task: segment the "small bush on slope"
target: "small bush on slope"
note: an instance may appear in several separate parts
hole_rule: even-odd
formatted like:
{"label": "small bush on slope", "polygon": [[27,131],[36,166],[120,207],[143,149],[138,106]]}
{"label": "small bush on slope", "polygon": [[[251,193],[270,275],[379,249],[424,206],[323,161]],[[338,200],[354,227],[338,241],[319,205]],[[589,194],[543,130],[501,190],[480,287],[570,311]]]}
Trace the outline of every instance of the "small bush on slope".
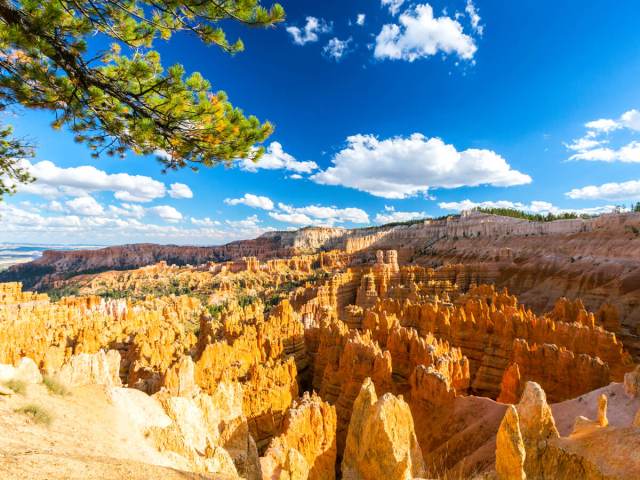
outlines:
{"label": "small bush on slope", "polygon": [[38,424],[50,425],[53,421],[53,417],[42,407],[38,405],[34,404],[29,404],[15,410],[16,413],[20,413],[31,417],[34,422]]}

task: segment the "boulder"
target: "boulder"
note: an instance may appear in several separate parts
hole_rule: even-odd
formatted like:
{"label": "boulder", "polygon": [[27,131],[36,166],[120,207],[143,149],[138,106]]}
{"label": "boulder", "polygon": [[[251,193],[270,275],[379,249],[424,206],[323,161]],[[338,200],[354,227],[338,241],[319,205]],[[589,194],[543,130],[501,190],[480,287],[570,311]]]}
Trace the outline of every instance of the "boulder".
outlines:
{"label": "boulder", "polygon": [[118,387],[122,385],[119,375],[120,367],[120,355],[118,351],[114,350],[110,350],[106,353],[102,350],[94,354],[82,353],[77,355],[73,355],[62,367],[57,375],[58,379],[63,383],[71,387],[95,384],[96,385],[104,385],[110,387]]}
{"label": "boulder", "polygon": [[0,382],[6,382],[12,380],[21,380],[27,383],[37,384],[42,382],[42,376],[35,362],[30,357],[22,357],[16,366],[4,364],[0,364]]}

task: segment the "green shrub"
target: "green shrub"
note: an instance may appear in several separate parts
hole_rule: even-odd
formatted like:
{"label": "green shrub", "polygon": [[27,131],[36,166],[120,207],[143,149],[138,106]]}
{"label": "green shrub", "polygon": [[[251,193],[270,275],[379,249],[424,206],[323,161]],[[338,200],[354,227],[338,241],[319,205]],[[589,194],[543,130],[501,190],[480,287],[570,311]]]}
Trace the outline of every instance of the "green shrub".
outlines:
{"label": "green shrub", "polygon": [[259,299],[255,296],[251,295],[243,295],[238,298],[238,305],[242,308],[244,308],[254,303]]}
{"label": "green shrub", "polygon": [[226,303],[222,303],[220,304],[208,305],[207,308],[208,313],[214,318],[216,319],[220,318],[220,316],[222,312],[226,307]]}
{"label": "green shrub", "polygon": [[20,413],[31,417],[34,422],[38,424],[51,425],[53,418],[50,413],[46,411],[43,407],[35,404],[29,404],[15,410],[16,413]]}
{"label": "green shrub", "polygon": [[3,383],[4,386],[10,389],[17,394],[24,395],[26,394],[27,385],[24,381],[17,379],[12,379]]}
{"label": "green shrub", "polygon": [[535,214],[526,212],[511,208],[491,208],[477,207],[475,210],[482,213],[516,218],[540,222],[546,222],[558,220],[562,220],[582,218],[589,218],[589,215],[580,215],[576,213],[570,212],[555,214],[549,213],[545,215],[541,214]]}
{"label": "green shrub", "polygon": [[61,383],[53,377],[46,374],[43,378],[43,383],[51,393],[62,396],[70,395],[70,391],[68,390],[66,386]]}

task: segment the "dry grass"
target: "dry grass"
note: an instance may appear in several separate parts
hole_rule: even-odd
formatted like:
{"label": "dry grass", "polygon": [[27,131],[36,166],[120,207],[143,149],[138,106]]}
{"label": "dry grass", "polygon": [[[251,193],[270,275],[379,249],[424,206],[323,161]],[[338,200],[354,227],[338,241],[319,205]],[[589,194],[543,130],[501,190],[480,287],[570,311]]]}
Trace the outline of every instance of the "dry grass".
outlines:
{"label": "dry grass", "polygon": [[29,416],[35,423],[49,426],[52,422],[53,418],[49,412],[41,406],[34,404],[29,404],[15,410],[16,413],[20,413]]}
{"label": "dry grass", "polygon": [[18,379],[13,379],[7,381],[3,383],[4,386],[10,389],[17,394],[22,395],[26,395],[27,386],[26,382]]}
{"label": "dry grass", "polygon": [[66,386],[61,383],[53,377],[46,374],[43,378],[43,383],[51,393],[62,396],[70,395],[70,392]]}

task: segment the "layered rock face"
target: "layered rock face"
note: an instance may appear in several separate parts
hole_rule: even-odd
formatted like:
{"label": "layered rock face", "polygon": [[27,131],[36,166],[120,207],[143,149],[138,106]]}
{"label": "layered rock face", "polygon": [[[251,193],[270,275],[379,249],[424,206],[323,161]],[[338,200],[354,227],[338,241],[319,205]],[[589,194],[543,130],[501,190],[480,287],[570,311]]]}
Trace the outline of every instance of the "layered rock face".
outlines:
{"label": "layered rock face", "polygon": [[[259,253],[223,262],[177,267],[163,262],[138,269],[86,275],[64,284],[78,293],[55,301],[43,294],[23,292],[20,283],[0,285],[0,383],[27,376],[36,386],[46,374],[73,390],[100,386],[140,431],[146,445],[176,469],[251,479],[348,479],[470,478],[479,473],[505,478],[553,478],[552,471],[573,472],[582,467],[589,475],[624,466],[598,459],[591,462],[592,441],[615,442],[629,435],[629,445],[636,445],[636,428],[625,410],[627,425],[621,426],[619,409],[629,407],[602,390],[623,381],[629,396],[637,396],[639,373],[615,332],[624,321],[612,303],[590,312],[582,302],[561,298],[545,313],[535,313],[508,291],[482,282],[494,273],[459,264],[435,268],[408,263],[407,251],[383,250],[372,252],[331,251],[270,260]],[[572,435],[561,436],[548,402],[571,402],[599,391],[593,417],[579,420]],[[344,231],[327,229],[303,241],[294,235],[277,240],[301,248],[339,247]],[[427,230],[443,235],[468,235],[458,225],[448,222],[411,226],[415,241]],[[386,236],[378,232],[361,232],[350,241],[375,244],[399,238],[399,230]],[[514,233],[528,228],[506,222],[501,228]],[[489,228],[476,217],[466,228]]]}
{"label": "layered rock face", "polygon": [[336,445],[335,433],[336,429],[336,419],[335,408],[322,400],[317,394],[310,395],[306,392],[303,398],[293,403],[292,407],[288,411],[282,429],[283,433],[272,440],[264,456],[261,460],[263,479],[307,478],[311,480],[335,479]]}
{"label": "layered rock face", "polygon": [[415,434],[412,416],[408,405],[401,399],[389,393],[378,398],[372,381],[368,377],[363,384],[353,407],[342,465],[342,477],[346,480],[369,480],[385,478],[408,479],[425,476],[426,471],[420,448]]}
{"label": "layered rock face", "polygon": [[42,258],[30,263],[15,266],[0,275],[0,281],[25,281],[28,287],[45,288],[64,282],[65,278],[85,272],[135,268],[163,261],[180,265],[227,261],[239,261],[244,257],[257,257],[262,260],[339,249],[349,254],[357,264],[377,249],[394,249],[401,253],[401,257],[427,266],[442,267],[442,276],[465,288],[471,283],[495,283],[499,288],[506,287],[537,313],[548,311],[559,297],[580,298],[590,310],[596,312],[604,305],[615,307],[621,323],[604,325],[607,329],[620,335],[634,355],[640,354],[640,342],[637,328],[640,323],[640,278],[637,273],[640,266],[640,238],[634,233],[640,226],[640,214],[632,213],[603,215],[592,219],[561,220],[550,222],[535,222],[468,211],[459,217],[415,222],[410,225],[394,225],[352,230],[333,228],[307,228],[292,232],[269,232],[254,240],[241,241],[218,247],[186,247],[151,245],[127,245],[99,250],[68,252],[46,252]]}
{"label": "layered rock face", "polygon": [[567,437],[562,437],[558,432],[552,411],[547,402],[544,390],[537,383],[527,382],[522,397],[516,406],[510,406],[500,426],[497,438],[496,463],[496,471],[498,479],[535,478],[573,479],[577,478],[592,479],[618,478],[623,479],[637,478],[640,473],[640,460],[632,453],[640,444],[640,433],[634,425],[610,426],[607,417],[607,396],[601,395],[598,399],[598,414],[596,419],[589,419],[581,416],[576,418],[573,430]]}

